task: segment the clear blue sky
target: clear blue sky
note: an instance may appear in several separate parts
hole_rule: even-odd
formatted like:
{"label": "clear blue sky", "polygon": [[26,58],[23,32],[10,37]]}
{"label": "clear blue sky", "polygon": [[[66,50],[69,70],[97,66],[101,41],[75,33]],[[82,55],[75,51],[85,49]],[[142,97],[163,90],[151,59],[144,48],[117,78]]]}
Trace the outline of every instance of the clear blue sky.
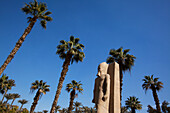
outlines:
{"label": "clear blue sky", "polygon": [[[142,113],[146,113],[146,106],[149,104],[155,106],[151,91],[145,93],[141,86],[144,76],[154,74],[155,77],[159,77],[164,84],[164,88],[158,93],[160,102],[166,100],[170,102],[170,84],[169,82],[170,78],[169,74],[170,66],[170,50],[169,52],[170,44],[170,0],[90,0],[41,0],[42,2],[46,2],[50,11],[52,12],[53,21],[48,23],[47,24],[47,30],[42,29],[38,21],[35,25],[31,32],[27,37],[23,45],[5,71],[8,76],[16,81],[16,87],[8,92],[15,93],[19,93],[23,99],[29,100],[28,104],[24,106],[29,109],[36,93],[29,94],[31,83],[37,80],[45,80],[50,86],[50,92],[45,95],[43,95],[36,108],[36,111],[45,110],[43,109],[50,110],[56,90],[63,62],[56,54],[56,47],[59,43],[60,40],[69,40],[70,35],[80,38],[80,42],[86,46],[84,51],[86,56],[82,63],[74,64],[70,66],[65,80],[63,86],[62,92],[59,99],[59,104],[62,107],[68,107],[69,103],[69,94],[64,90],[67,83],[71,82],[71,80],[81,81],[83,84],[84,92],[78,96],[76,100],[81,102],[86,106],[95,106],[91,102],[93,94],[94,81],[96,77],[97,69],[98,64],[106,60],[110,49],[114,48],[116,49],[122,46],[126,49],[131,49],[130,53],[137,57],[136,61],[131,73],[126,72],[123,79],[123,106],[125,100],[130,96],[137,96],[143,105],[143,110],[137,112]],[[10,51],[14,48],[15,44],[22,34],[28,25],[26,18],[28,17],[19,9],[32,0],[1,0],[0,5],[0,12],[1,16],[0,21],[0,66],[4,62]],[[18,104],[16,100],[14,104]]]}

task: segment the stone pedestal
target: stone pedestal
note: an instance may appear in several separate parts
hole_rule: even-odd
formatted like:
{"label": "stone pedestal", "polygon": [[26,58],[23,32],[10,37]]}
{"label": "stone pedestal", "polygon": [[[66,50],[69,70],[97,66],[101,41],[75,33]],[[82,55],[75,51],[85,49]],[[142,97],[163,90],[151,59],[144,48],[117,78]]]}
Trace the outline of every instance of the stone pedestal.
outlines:
{"label": "stone pedestal", "polygon": [[110,96],[109,109],[109,113],[119,113],[121,112],[120,107],[120,78],[119,74],[120,76],[119,72],[120,74],[119,69],[119,64],[115,62],[110,64],[109,65],[108,69],[108,73],[110,76],[111,81],[110,79],[111,83],[110,84]]}

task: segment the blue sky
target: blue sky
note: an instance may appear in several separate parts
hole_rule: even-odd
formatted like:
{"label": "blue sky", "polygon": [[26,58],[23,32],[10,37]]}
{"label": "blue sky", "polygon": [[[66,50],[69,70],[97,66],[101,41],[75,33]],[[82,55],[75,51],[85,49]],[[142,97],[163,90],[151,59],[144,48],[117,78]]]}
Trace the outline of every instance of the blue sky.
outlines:
{"label": "blue sky", "polygon": [[[58,82],[62,68],[63,61],[56,54],[56,47],[59,43],[60,40],[68,40],[71,35],[80,38],[80,43],[84,44],[85,46],[84,52],[86,56],[83,62],[81,63],[71,65],[67,74],[59,100],[59,104],[62,107],[68,107],[69,103],[69,95],[65,90],[66,84],[71,82],[71,80],[81,81],[83,85],[84,90],[83,94],[80,94],[76,100],[81,102],[86,106],[95,106],[91,102],[93,94],[94,81],[96,77],[97,69],[98,64],[105,61],[109,55],[109,51],[114,48],[116,49],[122,46],[126,49],[131,49],[130,54],[136,56],[135,66],[132,68],[131,75],[128,71],[124,74],[123,83],[123,106],[125,100],[130,96],[137,96],[143,105],[143,109],[137,112],[142,113],[146,113],[146,106],[149,104],[155,106],[151,91],[145,93],[141,86],[143,82],[142,81],[145,75],[150,75],[154,74],[155,77],[159,77],[164,84],[164,87],[158,94],[161,103],[165,100],[170,101],[169,93],[170,94],[169,72],[170,54],[169,50],[170,46],[170,1],[168,0],[87,0],[47,0],[49,1],[41,0],[41,2],[46,2],[50,11],[52,12],[53,21],[46,24],[48,29],[44,30],[40,25],[38,21],[27,38],[21,48],[15,56],[15,57],[4,72],[12,79],[16,80],[16,87],[8,92],[15,93],[19,93],[23,99],[29,100],[28,104],[24,106],[29,109],[36,93],[30,94],[29,88],[31,87],[31,83],[37,80],[45,80],[50,86],[50,92],[45,95],[43,95],[36,108],[36,111],[46,110],[50,110],[57,87]],[[1,15],[0,22],[0,65],[2,65],[9,53],[14,48],[15,44],[22,34],[28,25],[26,18],[27,16],[20,10],[28,0],[17,1],[11,0],[0,2],[0,11]],[[13,104],[17,104],[17,100],[16,102]]]}

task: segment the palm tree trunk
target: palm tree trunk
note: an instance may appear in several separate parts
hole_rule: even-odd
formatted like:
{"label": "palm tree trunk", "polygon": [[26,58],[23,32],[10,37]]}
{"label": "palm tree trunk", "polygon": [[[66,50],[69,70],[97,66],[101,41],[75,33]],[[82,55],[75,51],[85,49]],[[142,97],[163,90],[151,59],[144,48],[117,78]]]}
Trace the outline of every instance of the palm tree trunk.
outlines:
{"label": "palm tree trunk", "polygon": [[1,101],[3,102],[4,99],[7,92],[5,89],[5,92]]}
{"label": "palm tree trunk", "polygon": [[121,106],[122,96],[122,92],[123,80],[123,74],[122,63],[119,63],[120,73],[120,108]]}
{"label": "palm tree trunk", "polygon": [[19,111],[21,112],[21,110],[24,104],[22,104]]}
{"label": "palm tree trunk", "polygon": [[15,99],[14,97],[13,101],[12,101],[10,106],[11,106],[12,109],[12,104],[14,103]]}
{"label": "palm tree trunk", "polygon": [[152,91],[154,99],[156,105],[157,111],[159,113],[161,113],[160,105],[158,97],[156,90],[156,88],[152,85],[151,84],[152,90]]}
{"label": "palm tree trunk", "polygon": [[77,106],[75,109],[76,113],[77,113],[78,109]]}
{"label": "palm tree trunk", "polygon": [[132,113],[136,113],[135,108],[130,108],[132,109]]}
{"label": "palm tree trunk", "polygon": [[56,93],[53,103],[51,109],[50,113],[54,113],[55,109],[55,107],[57,104],[59,96],[60,95],[64,80],[65,80],[66,73],[68,72],[68,67],[69,67],[72,56],[71,54],[67,53],[65,60],[62,67],[63,67],[59,81]]}
{"label": "palm tree trunk", "polygon": [[30,109],[30,113],[33,113],[37,104],[38,104],[38,102],[40,95],[40,91],[38,90],[34,98],[34,103],[33,101],[32,105]]}
{"label": "palm tree trunk", "polygon": [[73,108],[73,103],[75,96],[75,90],[74,90],[72,91],[71,91],[70,104],[69,103],[68,113],[72,113],[71,112]]}
{"label": "palm tree trunk", "polygon": [[32,21],[29,25],[25,30],[23,34],[18,41],[15,46],[13,50],[12,50],[3,64],[0,68],[0,77],[1,75],[6,68],[7,66],[11,61],[14,57],[14,56],[17,52],[21,46],[25,39],[28,34],[29,34],[33,27],[37,19],[37,17],[34,17]]}

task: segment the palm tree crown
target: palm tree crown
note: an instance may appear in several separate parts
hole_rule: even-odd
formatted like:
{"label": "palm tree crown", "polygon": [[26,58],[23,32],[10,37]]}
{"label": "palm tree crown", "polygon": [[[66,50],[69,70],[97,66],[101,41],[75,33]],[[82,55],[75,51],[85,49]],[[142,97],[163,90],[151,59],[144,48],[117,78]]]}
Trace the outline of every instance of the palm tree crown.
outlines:
{"label": "palm tree crown", "polygon": [[145,88],[145,92],[149,89],[153,89],[153,87],[158,91],[162,88],[163,88],[162,84],[163,86],[163,83],[157,80],[160,78],[153,78],[153,76],[152,74],[150,78],[150,76],[145,76],[145,79],[143,79],[144,82],[142,86],[143,88],[144,90]]}
{"label": "palm tree crown", "polygon": [[82,103],[76,101],[76,103],[75,101],[73,105],[74,107],[76,112],[78,112],[78,110],[80,107],[81,105],[82,107]]}
{"label": "palm tree crown", "polygon": [[84,46],[83,44],[79,44],[79,40],[81,39],[77,38],[74,38],[74,36],[70,36],[70,41],[66,42],[65,40],[61,40],[60,43],[62,44],[57,46],[57,50],[56,54],[59,54],[59,56],[61,59],[65,59],[67,55],[70,55],[71,57],[71,62],[72,64],[75,60],[76,62],[81,61],[82,63],[84,56],[85,58],[85,54],[82,52],[80,51],[83,51],[84,47]]}
{"label": "palm tree crown", "polygon": [[120,49],[114,50],[116,49],[111,49],[109,54],[111,55],[111,56],[107,58],[107,63],[111,63],[115,62],[119,63],[120,66],[121,64],[122,70],[123,71],[129,70],[130,71],[132,66],[134,65],[134,59],[136,59],[136,57],[132,55],[128,54],[127,53],[131,50],[129,49],[125,49],[123,52],[123,47],[118,48]]}
{"label": "palm tree crown", "polygon": [[[77,91],[81,93],[82,93],[83,89],[81,86],[83,85],[79,82],[81,81],[77,82],[74,80],[72,80],[72,83],[67,84],[66,89],[69,93],[71,90],[74,91],[72,90]],[[77,94],[78,94],[78,93],[77,92]]]}
{"label": "palm tree crown", "polygon": [[129,99],[128,97],[127,100],[126,99],[125,104],[127,108],[131,108],[132,109],[132,113],[135,113],[136,108],[137,110],[141,110],[142,108],[142,104],[139,103],[141,102],[137,100],[139,99],[133,96],[131,98],[131,95]]}
{"label": "palm tree crown", "polygon": [[7,104],[8,100],[12,100],[13,99],[13,95],[10,93],[5,95],[6,101]]}
{"label": "palm tree crown", "polygon": [[50,91],[49,88],[50,86],[45,84],[47,83],[45,81],[44,83],[42,79],[40,82],[37,80],[33,83],[32,84],[31,89],[30,87],[31,92],[33,92],[38,89],[39,90],[41,94],[47,94],[45,93]]}
{"label": "palm tree crown", "polygon": [[36,20],[37,19],[39,19],[42,27],[46,29],[47,20],[48,21],[52,21],[52,18],[48,15],[53,14],[49,11],[47,11],[48,9],[47,10],[47,5],[44,3],[39,2],[38,4],[37,0],[34,0],[34,2],[30,2],[29,4],[25,4],[25,5],[22,9],[23,12],[25,12],[25,14],[28,14],[32,16],[33,17],[27,17],[28,21],[28,23],[29,23]]}
{"label": "palm tree crown", "polygon": [[22,105],[27,103],[28,101],[24,99],[20,100],[18,100],[18,103],[21,103]]}
{"label": "palm tree crown", "polygon": [[12,105],[16,98],[20,98],[20,95],[16,93],[13,93],[12,96],[13,101],[11,103],[11,108],[12,106]]}
{"label": "palm tree crown", "polygon": [[3,74],[1,78],[0,79],[0,93],[3,94],[4,94],[2,100],[3,102],[4,97],[9,89],[10,91],[12,87],[15,86],[15,81],[11,79],[9,80],[8,81],[8,76],[4,74]]}

